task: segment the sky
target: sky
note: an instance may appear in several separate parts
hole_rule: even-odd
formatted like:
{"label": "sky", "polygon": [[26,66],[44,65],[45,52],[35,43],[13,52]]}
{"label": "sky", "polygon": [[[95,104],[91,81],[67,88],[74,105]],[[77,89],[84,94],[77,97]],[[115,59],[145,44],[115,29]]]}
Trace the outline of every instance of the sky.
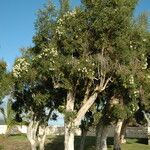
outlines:
{"label": "sky", "polygon": [[[9,71],[10,69],[11,71],[14,60],[19,56],[20,56],[20,48],[24,48],[27,47],[32,46],[32,38],[35,32],[34,28],[34,24],[36,17],[37,10],[43,7],[43,5],[48,0],[0,0],[0,59],[4,59],[7,63]],[[149,11],[150,13],[150,0],[140,0],[135,12],[135,16],[141,12],[145,11]],[[72,0],[70,5],[74,6],[79,5],[80,1],[81,0]],[[57,6],[58,4],[58,0],[52,0],[54,1]]]}

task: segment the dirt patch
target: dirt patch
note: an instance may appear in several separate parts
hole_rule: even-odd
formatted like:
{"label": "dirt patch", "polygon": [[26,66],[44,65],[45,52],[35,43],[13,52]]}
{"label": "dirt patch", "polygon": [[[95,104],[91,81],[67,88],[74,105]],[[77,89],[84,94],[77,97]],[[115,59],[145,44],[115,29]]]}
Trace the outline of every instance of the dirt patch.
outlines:
{"label": "dirt patch", "polygon": [[0,137],[0,150],[31,150],[30,147],[30,143],[26,140],[21,140],[17,139],[19,140],[13,139],[12,139],[4,137]]}

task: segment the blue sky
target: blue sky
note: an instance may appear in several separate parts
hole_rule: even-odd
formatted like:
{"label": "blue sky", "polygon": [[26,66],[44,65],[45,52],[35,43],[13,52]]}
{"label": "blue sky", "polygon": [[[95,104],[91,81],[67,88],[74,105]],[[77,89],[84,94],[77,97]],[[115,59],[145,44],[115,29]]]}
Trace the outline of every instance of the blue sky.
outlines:
{"label": "blue sky", "polygon": [[[36,17],[36,13],[39,8],[42,8],[43,4],[47,1],[45,0],[0,0],[0,59],[2,58],[7,62],[9,71],[11,69],[14,61],[16,57],[20,55],[19,49],[25,47],[31,46],[32,44],[32,38],[34,34],[35,30],[34,29],[34,24]],[[150,0],[140,0],[140,2],[137,7],[135,13],[137,14],[140,12],[145,11],[149,11],[150,13]],[[74,6],[79,4],[80,0],[72,0],[71,5]],[[56,5],[57,3],[58,0],[55,0]]]}

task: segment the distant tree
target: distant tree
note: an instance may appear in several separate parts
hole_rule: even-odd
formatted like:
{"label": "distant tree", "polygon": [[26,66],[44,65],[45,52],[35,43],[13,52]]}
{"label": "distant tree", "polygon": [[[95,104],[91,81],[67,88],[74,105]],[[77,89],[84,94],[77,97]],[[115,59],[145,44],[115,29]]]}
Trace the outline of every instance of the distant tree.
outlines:
{"label": "distant tree", "polygon": [[15,113],[12,109],[12,102],[10,98],[9,98],[7,102],[7,104],[6,108],[1,107],[0,110],[3,116],[5,124],[7,125],[7,129],[5,133],[6,136],[9,136],[11,132],[11,128],[12,130],[14,126],[15,127],[18,123],[15,119]]}
{"label": "distant tree", "polygon": [[10,94],[10,93],[12,89],[12,82],[13,84],[12,80],[11,75],[8,71],[7,73],[7,66],[6,62],[5,62],[2,60],[0,60],[0,100],[2,100],[6,95]]}

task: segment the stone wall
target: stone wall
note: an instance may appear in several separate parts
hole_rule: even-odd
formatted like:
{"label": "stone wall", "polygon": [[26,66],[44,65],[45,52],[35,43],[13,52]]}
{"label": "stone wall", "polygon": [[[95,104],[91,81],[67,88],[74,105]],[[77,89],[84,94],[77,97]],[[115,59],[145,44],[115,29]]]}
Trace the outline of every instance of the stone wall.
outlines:
{"label": "stone wall", "polygon": [[[148,136],[147,132],[148,133],[147,127],[127,127],[126,133],[125,136],[129,138],[147,138]],[[114,135],[114,129],[111,125],[109,128],[108,138],[109,137],[113,137]],[[88,135],[91,136],[95,136],[95,130],[96,129],[92,128],[90,129],[89,130]]]}
{"label": "stone wall", "polygon": [[[126,131],[126,137],[131,138],[147,138],[148,136],[148,128],[146,127],[128,127]],[[47,134],[50,135],[63,135],[64,133],[64,127],[50,126],[48,130],[47,129]],[[16,126],[12,129],[11,134],[23,133],[26,133],[27,131],[27,127],[25,126]],[[0,125],[0,134],[5,134],[6,130],[7,130],[7,126],[5,125]],[[110,126],[109,129],[109,135],[107,136],[112,137],[113,137],[114,132],[114,128]],[[95,130],[94,128],[90,128],[88,134],[90,136],[95,136]],[[75,132],[76,135],[80,136],[81,134],[81,133],[80,129],[76,129]],[[40,130],[42,130],[41,128]]]}

